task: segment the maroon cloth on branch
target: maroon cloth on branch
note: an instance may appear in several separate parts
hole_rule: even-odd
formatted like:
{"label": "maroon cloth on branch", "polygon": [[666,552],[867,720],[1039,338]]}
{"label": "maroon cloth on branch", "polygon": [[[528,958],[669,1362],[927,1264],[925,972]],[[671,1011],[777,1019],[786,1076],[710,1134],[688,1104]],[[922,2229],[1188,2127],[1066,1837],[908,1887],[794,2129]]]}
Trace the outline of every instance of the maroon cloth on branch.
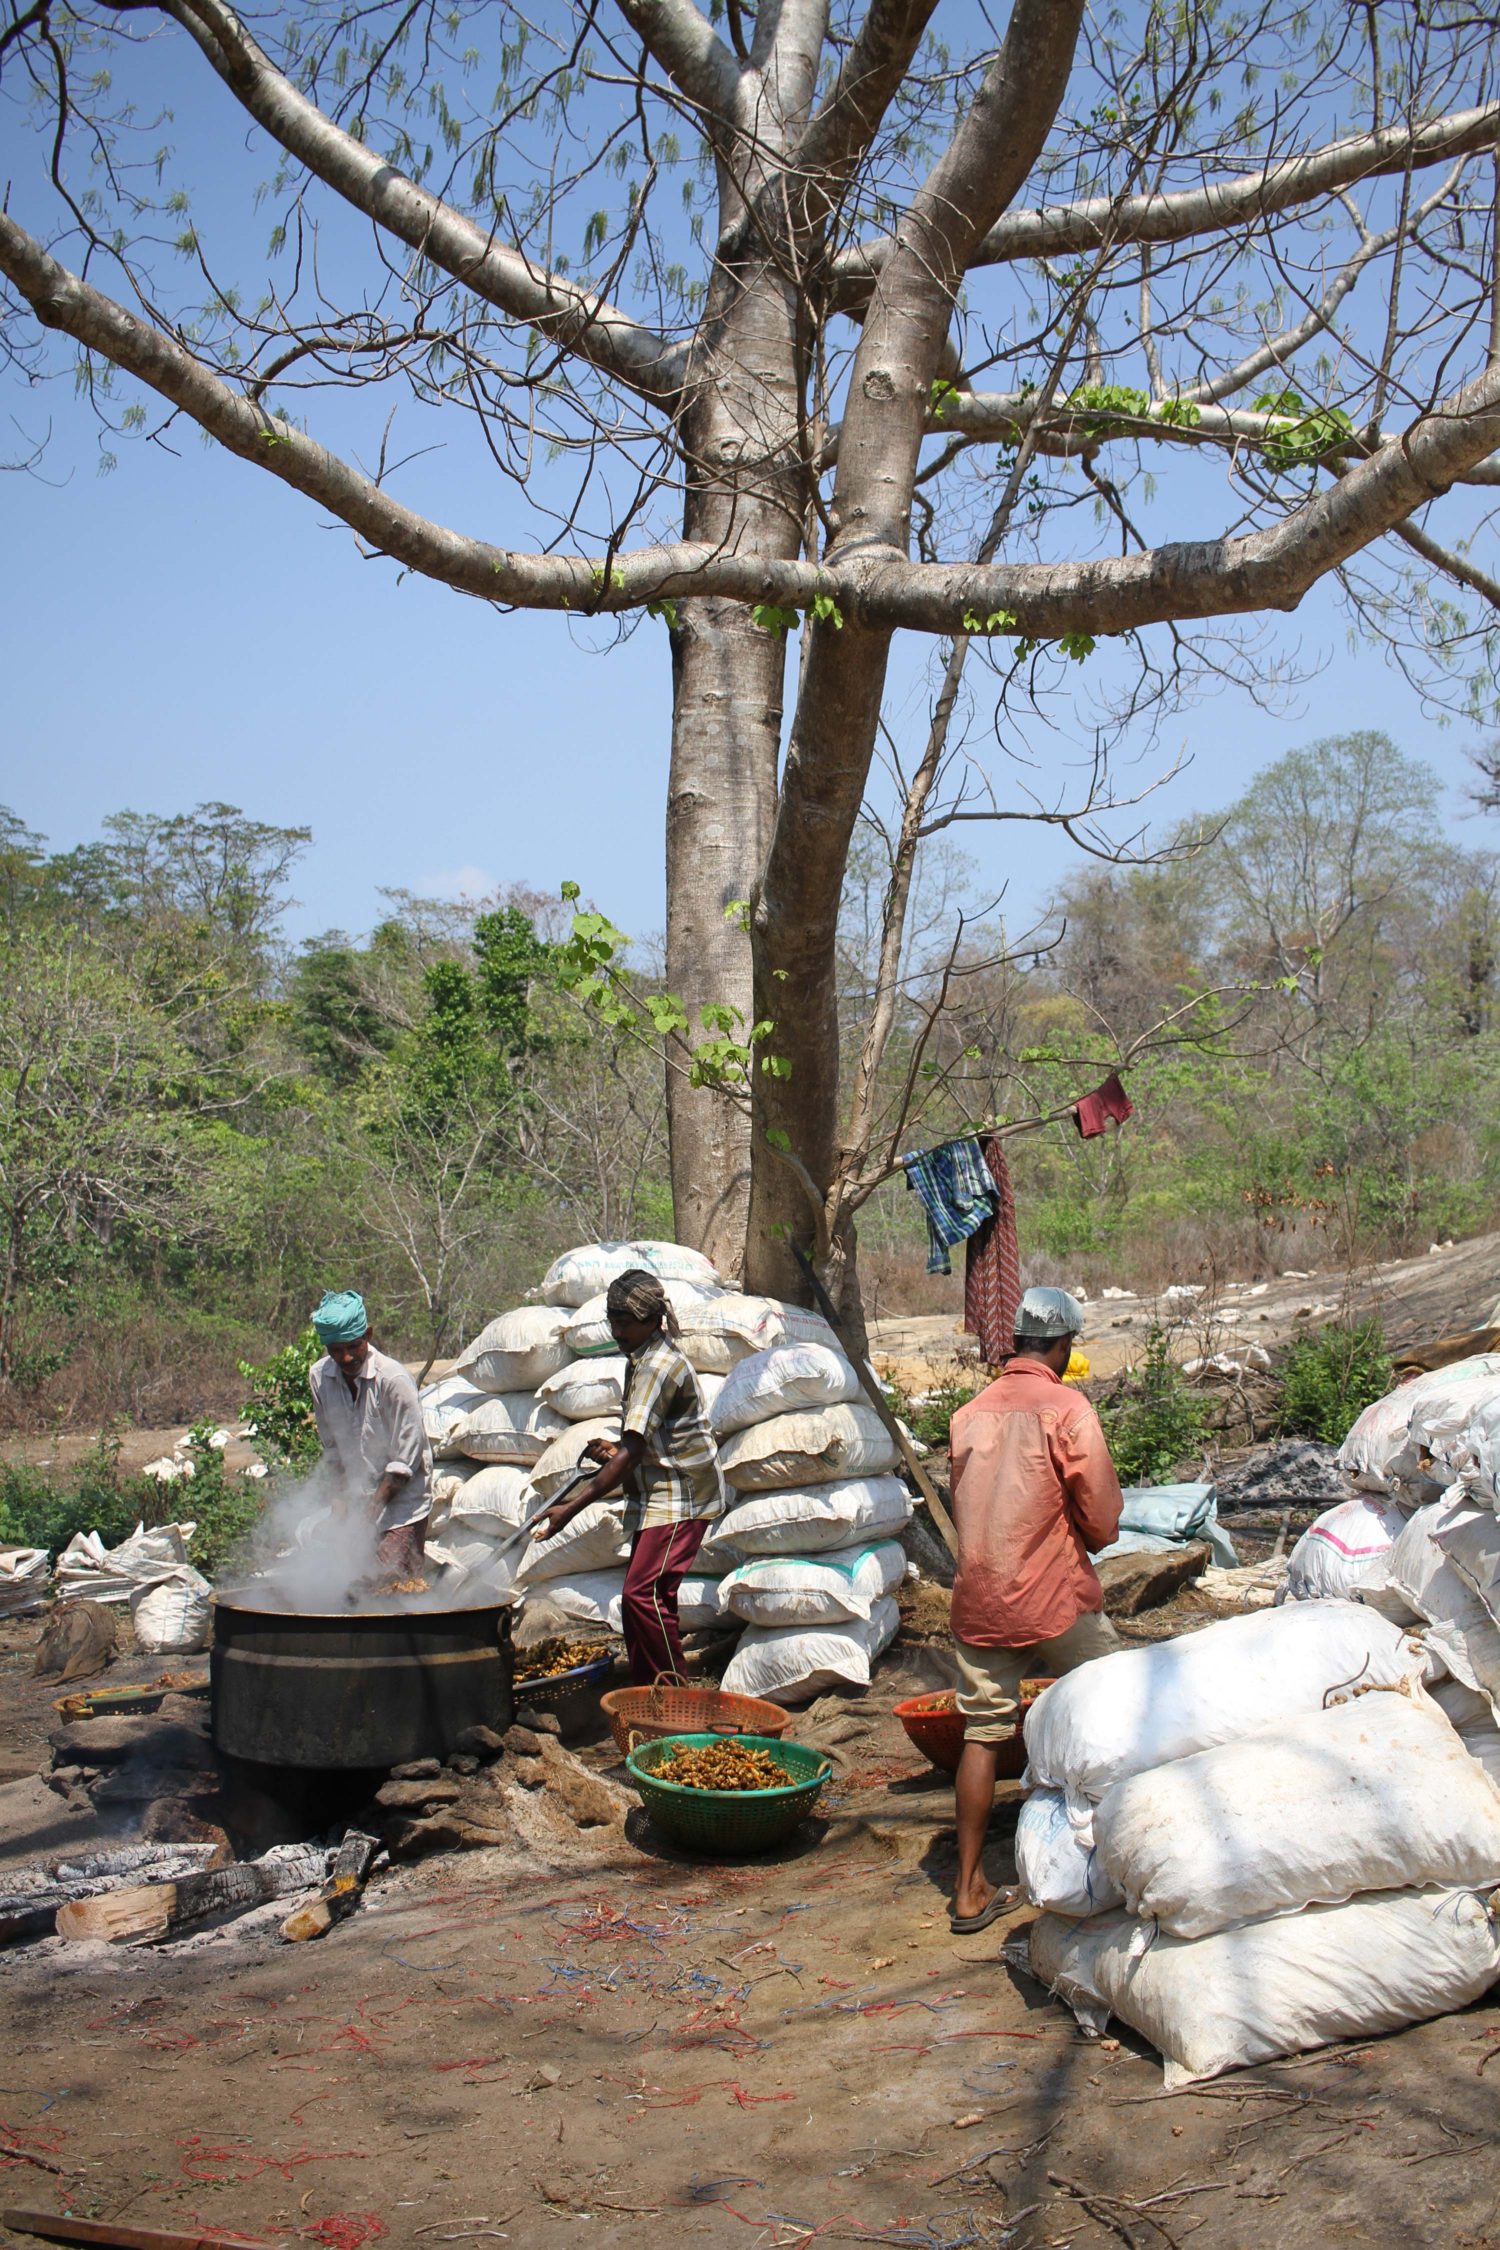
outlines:
{"label": "maroon cloth on branch", "polygon": [[979,1338],[982,1359],[990,1366],[997,1366],[1013,1353],[1016,1318],[1022,1293],[1014,1194],[1000,1139],[992,1134],[980,1140],[982,1154],[997,1191],[997,1210],[968,1238],[966,1256],[964,1328]]}
{"label": "maroon cloth on branch", "polygon": [[1081,1098],[1073,1107],[1079,1135],[1084,1138],[1097,1137],[1103,1133],[1108,1119],[1120,1124],[1133,1114],[1133,1106],[1117,1074],[1111,1073],[1097,1089]]}

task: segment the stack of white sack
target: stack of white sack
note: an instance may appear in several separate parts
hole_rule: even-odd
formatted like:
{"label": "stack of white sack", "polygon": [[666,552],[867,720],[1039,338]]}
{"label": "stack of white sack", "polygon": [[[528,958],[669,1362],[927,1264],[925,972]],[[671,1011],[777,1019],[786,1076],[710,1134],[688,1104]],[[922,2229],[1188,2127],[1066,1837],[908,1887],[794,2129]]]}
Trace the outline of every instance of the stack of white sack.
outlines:
{"label": "stack of white sack", "polygon": [[[490,1321],[444,1376],[421,1391],[425,1429],[435,1457],[429,1552],[454,1574],[454,1592],[464,1599],[497,1598],[511,1588],[544,1595],[569,1619],[618,1630],[626,1553],[622,1497],[588,1508],[546,1543],[513,1536],[577,1474],[591,1439],[617,1437],[625,1366],[604,1321],[605,1292],[616,1275],[641,1266],[661,1276],[675,1310],[685,1313],[726,1297],[723,1282],[706,1257],[671,1243],[644,1240],[579,1246],[556,1259],[540,1284],[541,1303],[521,1306]],[[693,1580],[679,1602],[684,1622],[710,1622],[718,1616],[717,1587]],[[718,1387],[713,1377],[701,1376],[706,1398]]]}
{"label": "stack of white sack", "polygon": [[1032,1788],[1017,1833],[1017,1862],[1030,1896],[1047,1910],[1031,1932],[1032,1969],[1095,2027],[1115,2013],[1161,2049],[1169,2087],[1349,2036],[1365,2036],[1467,2004],[1500,1975],[1500,1939],[1485,1902],[1500,1875],[1500,1793],[1478,1755],[1486,1710],[1477,1699],[1453,1708],[1474,1752],[1422,1683],[1434,1666],[1429,1650],[1398,1624],[1354,1602],[1322,1601],[1226,1620],[1188,1637],[1100,1659],[1063,1678],[1032,1707],[1026,1730]]}
{"label": "stack of white sack", "polygon": [[1362,1411],[1339,1449],[1339,1463],[1358,1489],[1390,1496],[1413,1506],[1431,1501],[1452,1478],[1423,1455],[1454,1446],[1484,1400],[1500,1400],[1500,1354],[1480,1354],[1406,1381]]}
{"label": "stack of white sack", "polygon": [[[779,1304],[757,1319],[781,1331],[774,1342],[735,1357],[712,1404],[711,1418],[730,1495],[728,1511],[714,1526],[699,1556],[705,1571],[728,1570],[719,1587],[723,1613],[746,1626],[722,1682],[726,1689],[786,1703],[805,1701],[828,1687],[868,1685],[874,1663],[900,1625],[894,1593],[907,1568],[897,1535],[911,1516],[911,1501],[895,1470],[898,1451],[826,1322]],[[749,1321],[719,1335],[750,1333]]]}

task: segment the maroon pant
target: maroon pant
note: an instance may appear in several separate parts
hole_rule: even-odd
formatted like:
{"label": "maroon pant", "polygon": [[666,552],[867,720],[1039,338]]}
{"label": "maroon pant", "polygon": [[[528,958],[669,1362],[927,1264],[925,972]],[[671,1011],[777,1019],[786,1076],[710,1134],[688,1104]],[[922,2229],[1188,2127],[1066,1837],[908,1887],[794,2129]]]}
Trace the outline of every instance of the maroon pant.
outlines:
{"label": "maroon pant", "polygon": [[639,1529],[633,1540],[622,1597],[623,1631],[633,1685],[652,1685],[658,1678],[677,1679],[683,1677],[684,1655],[678,1618],[678,1591],[682,1580],[693,1563],[707,1527],[702,1519]]}

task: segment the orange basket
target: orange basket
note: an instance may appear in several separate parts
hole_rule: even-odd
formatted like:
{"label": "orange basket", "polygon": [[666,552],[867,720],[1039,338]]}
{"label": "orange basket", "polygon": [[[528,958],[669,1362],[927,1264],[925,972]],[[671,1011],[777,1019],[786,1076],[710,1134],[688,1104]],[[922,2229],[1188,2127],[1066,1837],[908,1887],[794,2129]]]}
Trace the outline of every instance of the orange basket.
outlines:
{"label": "orange basket", "polygon": [[627,1755],[640,1743],[685,1733],[723,1733],[779,1738],[790,1724],[790,1714],[767,1700],[724,1691],[716,1686],[697,1686],[660,1683],[653,1686],[616,1689],[599,1698],[622,1756]]}
{"label": "orange basket", "polygon": [[[939,1770],[955,1773],[964,1742],[964,1720],[956,1705],[955,1692],[950,1689],[913,1697],[895,1705],[893,1711],[916,1748]],[[1027,1709],[1053,1681],[1042,1678],[1028,1678],[1021,1682],[1017,1720],[1012,1738],[1002,1746],[996,1778],[1018,1779],[1025,1766],[1023,1727]]]}

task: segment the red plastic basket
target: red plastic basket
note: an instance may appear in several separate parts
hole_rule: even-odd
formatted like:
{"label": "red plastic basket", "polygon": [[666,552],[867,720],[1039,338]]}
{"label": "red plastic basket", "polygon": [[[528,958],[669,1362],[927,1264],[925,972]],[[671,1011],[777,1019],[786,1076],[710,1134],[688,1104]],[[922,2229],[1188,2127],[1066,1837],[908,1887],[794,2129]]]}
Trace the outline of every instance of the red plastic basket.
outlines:
{"label": "red plastic basket", "polygon": [[622,1755],[628,1755],[638,1744],[680,1734],[717,1733],[779,1738],[790,1724],[790,1715],[781,1707],[763,1699],[725,1691],[718,1686],[659,1684],[653,1686],[615,1689],[599,1699]]}
{"label": "red plastic basket", "polygon": [[[894,1706],[894,1713],[915,1746],[939,1769],[951,1773],[956,1772],[964,1741],[964,1720],[956,1705],[955,1691],[949,1689],[910,1698]],[[1026,1711],[1052,1681],[1038,1677],[1021,1682],[1018,1716],[1012,1737],[1001,1748],[996,1778],[1018,1778],[1026,1766],[1023,1728]]]}

